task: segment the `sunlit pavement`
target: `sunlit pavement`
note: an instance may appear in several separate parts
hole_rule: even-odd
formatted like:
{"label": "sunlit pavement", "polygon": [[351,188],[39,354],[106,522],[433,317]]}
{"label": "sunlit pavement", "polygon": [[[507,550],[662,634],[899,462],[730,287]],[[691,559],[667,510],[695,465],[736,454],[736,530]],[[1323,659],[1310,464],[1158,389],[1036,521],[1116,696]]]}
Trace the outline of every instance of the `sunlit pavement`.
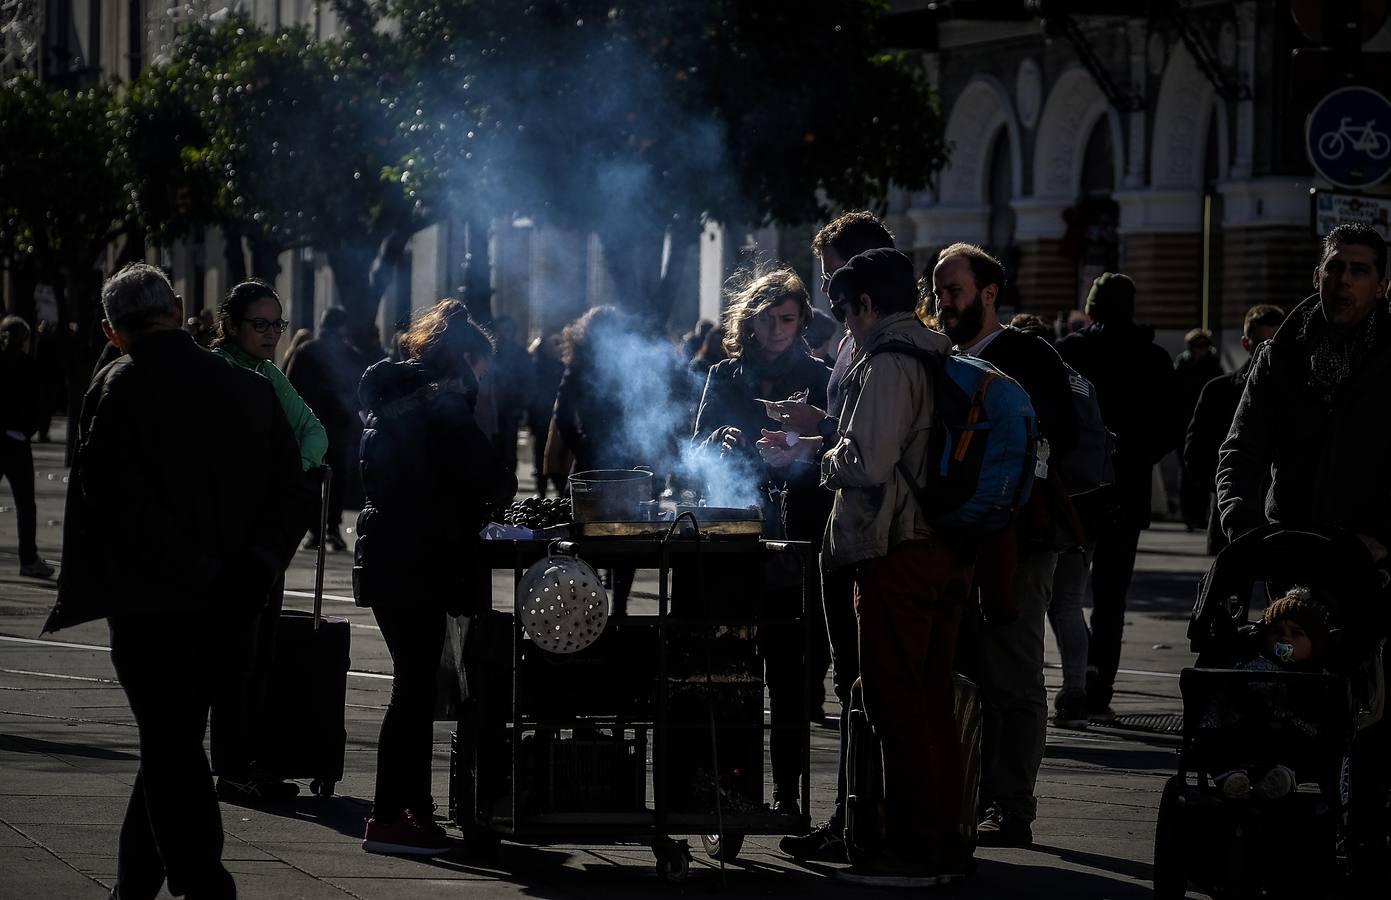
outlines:
{"label": "sunlit pavement", "polygon": [[[834,866],[798,866],[777,852],[776,838],[750,837],[739,859],[721,872],[692,837],[694,861],[688,879],[674,886],[657,881],[650,849],[634,845],[503,846],[500,864],[482,865],[462,853],[426,861],[369,856],[358,845],[373,786],[376,734],[389,689],[390,662],[370,613],[350,603],[350,554],[331,554],[326,575],[326,609],[353,624],[347,715],[348,741],[345,776],[332,800],[309,797],[275,808],[222,807],[227,837],[224,857],[245,898],[501,897],[820,896],[893,896],[891,891],[846,887],[827,877]],[[38,632],[54,595],[54,583],[18,577],[16,526],[9,491],[0,490],[0,727],[0,897],[104,897],[114,880],[117,834],[137,766],[138,748],[132,717],[110,665],[105,624],[94,623],[40,639]],[[980,850],[978,874],[950,895],[963,897],[1149,898],[1154,817],[1163,781],[1175,769],[1177,738],[1156,732],[1094,727],[1086,731],[1049,730],[1033,850]],[[1144,536],[1130,606],[1115,709],[1122,716],[1173,715],[1180,711],[1177,672],[1192,659],[1183,636],[1198,576],[1207,566],[1202,536],[1161,524]],[[51,559],[60,555],[64,477],[61,444],[37,445],[40,550]],[[835,732],[816,727],[812,738],[813,817],[825,818],[834,789]],[[314,556],[302,550],[289,573],[287,606],[309,608]],[[436,725],[435,797],[444,812],[450,724]],[[633,612],[653,603],[654,582],[638,574]],[[494,596],[500,606],[511,601],[510,573],[497,573]],[[1050,637],[1047,674],[1050,693],[1061,681]],[[191,490],[203,474],[189,470]]]}

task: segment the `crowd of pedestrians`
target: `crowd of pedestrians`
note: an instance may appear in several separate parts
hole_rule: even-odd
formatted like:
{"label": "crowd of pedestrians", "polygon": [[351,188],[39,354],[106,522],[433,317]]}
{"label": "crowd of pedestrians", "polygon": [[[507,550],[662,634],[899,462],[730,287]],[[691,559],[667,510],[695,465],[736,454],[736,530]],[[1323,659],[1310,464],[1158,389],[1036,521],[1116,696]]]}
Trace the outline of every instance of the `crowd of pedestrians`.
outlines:
{"label": "crowd of pedestrians", "polygon": [[[958,242],[941,250],[924,282],[878,218],[860,211],[833,220],[812,241],[828,316],[793,269],[770,264],[730,280],[722,322],[702,321],[669,352],[703,389],[689,397],[689,442],[774,487],[764,521],[776,534],[822,547],[810,659],[771,631],[760,638],[774,726],[805,717],[803,671],[819,686],[828,666],[841,712],[841,750],[833,816],[807,834],[784,837],[781,850],[796,858],[846,863],[848,714],[857,684],[882,757],[883,845],[843,875],[862,884],[945,883],[967,872],[975,845],[1029,847],[1049,713],[1042,669],[1049,622],[1064,670],[1051,719],[1063,728],[1110,720],[1139,536],[1151,523],[1155,464],[1179,449],[1182,521],[1209,534],[1209,549],[1265,523],[1354,531],[1378,563],[1391,545],[1391,420],[1384,413],[1391,333],[1385,241],[1369,226],[1342,225],[1324,240],[1313,295],[1289,310],[1263,303],[1245,314],[1240,344],[1251,358],[1225,374],[1211,333],[1193,329],[1175,362],[1136,317],[1137,285],[1124,274],[1104,273],[1089,288],[1084,329],[1021,314],[1007,324],[999,304],[1009,273],[982,247]],[[394,684],[379,738],[376,792],[363,846],[371,852],[429,854],[449,849],[430,797],[431,725],[446,615],[475,615],[485,595],[474,577],[479,526],[516,492],[518,434],[527,429],[535,493],[563,492],[569,471],[640,466],[607,379],[611,360],[651,326],[615,306],[591,309],[562,332],[523,343],[510,319],[481,328],[461,302],[446,299],[407,325],[388,354],[334,307],[275,359],[288,324],[275,289],[257,280],[234,286],[212,317],[187,317],[165,274],[137,263],[108,279],[101,297],[109,345],[84,396],[64,530],[64,571],[48,631],[103,617],[111,624],[112,659],[139,725],[142,763],[120,837],[118,896],[152,896],[165,880],[173,893],[232,897],[216,803],[286,799],[299,789],[259,768],[254,736],[284,594],[284,573],[297,546],[344,551],[343,509],[360,505],[353,574],[358,602],[371,607],[393,660]],[[1023,388],[1038,423],[1032,491],[1004,529],[964,536],[939,527],[923,486],[934,463],[932,433],[946,403],[932,362],[954,354],[982,360]],[[19,519],[21,575],[47,578],[53,571],[36,553],[31,441],[45,426],[45,400],[28,324],[13,315],[0,322],[0,474],[10,482]],[[962,750],[954,716],[953,671],[978,684],[985,726],[979,806],[971,829],[962,828]],[[773,810],[796,814],[801,755],[773,729]],[[177,448],[210,464],[211,478],[196,487],[157,448]],[[1100,439],[1106,475],[1076,480],[1071,473]],[[326,529],[319,529],[316,480],[325,462],[331,475]],[[614,570],[614,612],[623,613],[633,570]],[[214,734],[214,784],[201,743],[210,712]],[[797,585],[767,582],[771,595],[798,599]]]}

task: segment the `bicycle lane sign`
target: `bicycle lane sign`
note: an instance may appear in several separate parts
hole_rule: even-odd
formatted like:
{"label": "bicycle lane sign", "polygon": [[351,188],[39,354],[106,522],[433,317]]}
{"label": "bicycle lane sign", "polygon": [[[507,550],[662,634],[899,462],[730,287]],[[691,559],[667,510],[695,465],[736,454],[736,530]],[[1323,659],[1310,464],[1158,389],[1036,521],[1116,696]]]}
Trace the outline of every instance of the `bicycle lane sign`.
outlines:
{"label": "bicycle lane sign", "polygon": [[1391,175],[1391,103],[1380,92],[1361,86],[1348,86],[1331,91],[1315,107],[1309,118],[1306,133],[1306,148],[1312,164],[1320,175],[1336,186],[1353,189],[1369,188]]}

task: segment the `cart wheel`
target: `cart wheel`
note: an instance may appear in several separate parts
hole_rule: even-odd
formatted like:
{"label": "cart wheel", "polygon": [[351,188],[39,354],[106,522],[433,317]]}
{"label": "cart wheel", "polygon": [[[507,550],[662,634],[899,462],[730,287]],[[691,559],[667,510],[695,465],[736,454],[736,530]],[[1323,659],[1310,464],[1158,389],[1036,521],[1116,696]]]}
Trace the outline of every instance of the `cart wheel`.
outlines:
{"label": "cart wheel", "polygon": [[329,779],[312,779],[310,786],[310,792],[314,795],[323,798],[329,798],[333,796],[336,785],[336,781]]}
{"label": "cart wheel", "polygon": [[701,840],[706,853],[714,860],[726,862],[733,861],[741,851],[745,835],[739,832],[726,832],[722,840],[719,834],[702,835]]}
{"label": "cart wheel", "polygon": [[684,881],[689,872],[690,860],[688,854],[672,851],[665,852],[657,858],[656,867],[658,876],[661,880],[673,883]]}
{"label": "cart wheel", "polygon": [[656,869],[658,877],[664,881],[673,883],[682,881],[688,876],[691,859],[689,848],[685,841],[674,841],[670,840],[653,846],[656,859]]}
{"label": "cart wheel", "polygon": [[1187,849],[1185,838],[1185,811],[1181,803],[1185,782],[1180,776],[1174,775],[1167,781],[1161,796],[1157,818],[1153,865],[1154,889],[1154,900],[1181,900],[1187,894],[1188,876],[1186,863]]}

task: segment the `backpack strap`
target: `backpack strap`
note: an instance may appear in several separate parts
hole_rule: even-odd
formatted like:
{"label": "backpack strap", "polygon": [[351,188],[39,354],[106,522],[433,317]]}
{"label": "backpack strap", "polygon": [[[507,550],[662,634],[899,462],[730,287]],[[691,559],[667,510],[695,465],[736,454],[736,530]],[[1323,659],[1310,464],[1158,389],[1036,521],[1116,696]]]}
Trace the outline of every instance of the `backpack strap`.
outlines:
{"label": "backpack strap", "polygon": [[[874,349],[868,356],[890,353],[913,357],[919,360],[927,370],[935,394],[942,370],[940,355],[912,345],[894,342]],[[896,469],[908,485],[915,500],[926,516],[930,508],[929,499],[925,494],[925,486],[918,483],[916,476],[909,469],[901,457],[896,463]],[[974,412],[976,403],[972,403]]]}

